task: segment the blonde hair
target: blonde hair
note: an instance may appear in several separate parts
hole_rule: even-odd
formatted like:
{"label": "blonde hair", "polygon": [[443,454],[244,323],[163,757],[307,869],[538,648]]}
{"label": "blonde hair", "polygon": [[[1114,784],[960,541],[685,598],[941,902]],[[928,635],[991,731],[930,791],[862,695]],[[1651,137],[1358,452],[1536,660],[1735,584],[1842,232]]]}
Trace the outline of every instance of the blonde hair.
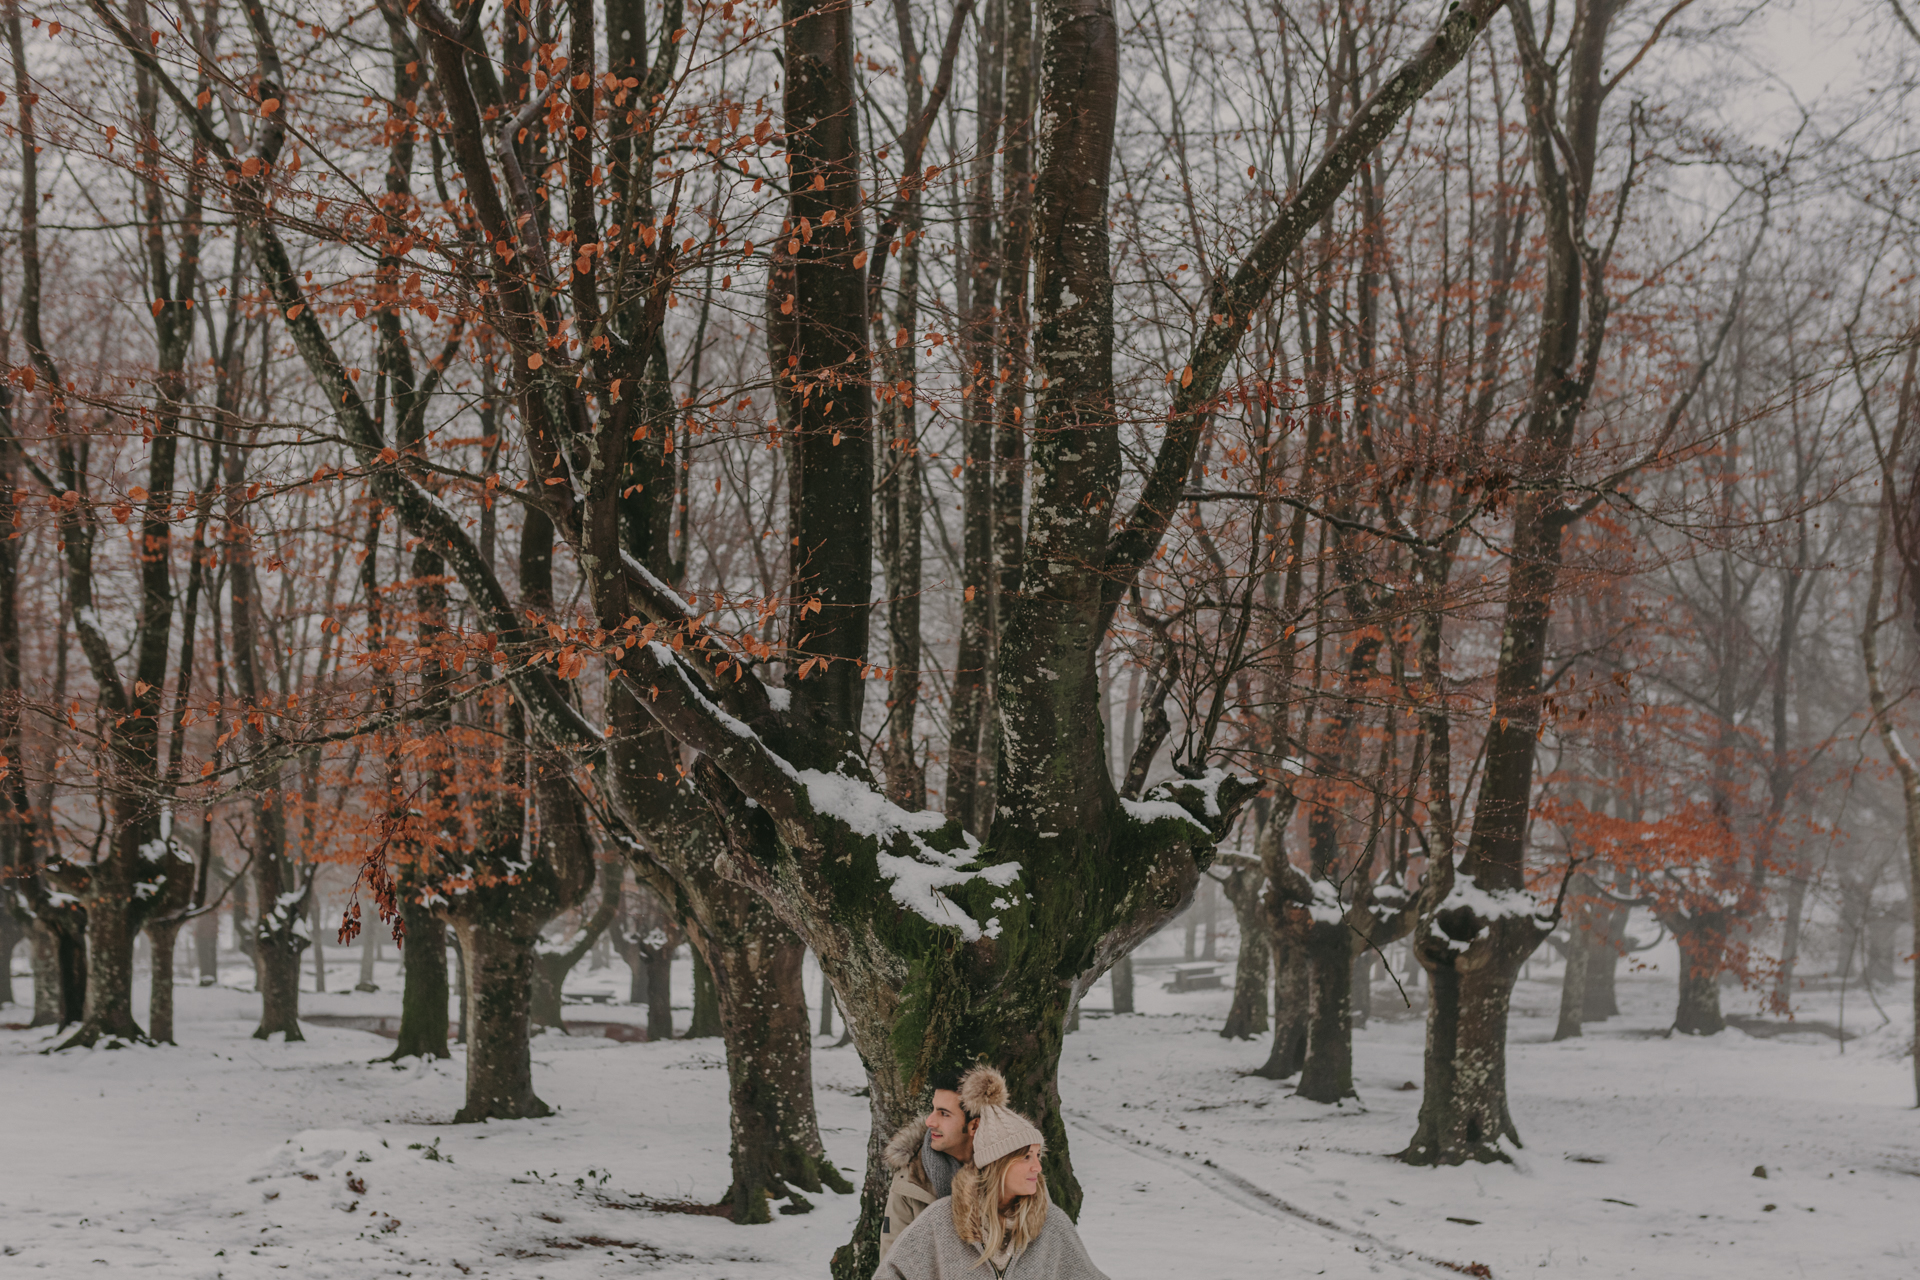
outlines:
{"label": "blonde hair", "polygon": [[982,1255],[976,1266],[998,1255],[1010,1243],[1012,1256],[1017,1258],[1040,1234],[1049,1213],[1050,1201],[1044,1176],[1033,1194],[1016,1197],[1007,1215],[1000,1211],[1006,1179],[1013,1164],[1026,1157],[1031,1147],[1021,1147],[980,1170],[968,1165],[955,1172],[951,1192],[951,1212],[956,1232],[962,1240],[980,1247]]}

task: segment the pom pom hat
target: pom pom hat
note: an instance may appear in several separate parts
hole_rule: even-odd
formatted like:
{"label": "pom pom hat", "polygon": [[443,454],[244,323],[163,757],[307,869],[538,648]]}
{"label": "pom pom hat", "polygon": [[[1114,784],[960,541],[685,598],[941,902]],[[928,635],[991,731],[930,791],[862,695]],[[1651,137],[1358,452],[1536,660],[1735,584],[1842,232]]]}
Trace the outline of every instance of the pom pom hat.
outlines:
{"label": "pom pom hat", "polygon": [[972,1161],[976,1168],[984,1169],[998,1159],[1044,1141],[1043,1135],[1031,1121],[1008,1106],[1008,1089],[1002,1073],[988,1066],[980,1065],[967,1072],[960,1084],[959,1097],[966,1112],[979,1118],[979,1126],[974,1136]]}

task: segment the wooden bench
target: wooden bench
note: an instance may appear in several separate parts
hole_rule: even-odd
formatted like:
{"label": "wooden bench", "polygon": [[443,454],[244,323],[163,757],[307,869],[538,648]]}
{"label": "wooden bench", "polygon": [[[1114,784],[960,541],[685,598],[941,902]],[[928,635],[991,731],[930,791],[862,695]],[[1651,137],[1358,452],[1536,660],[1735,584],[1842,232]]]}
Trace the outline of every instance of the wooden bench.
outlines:
{"label": "wooden bench", "polygon": [[1187,992],[1206,989],[1219,989],[1224,987],[1224,976],[1215,964],[1183,965],[1173,967],[1171,980],[1163,985],[1164,990],[1172,992]]}

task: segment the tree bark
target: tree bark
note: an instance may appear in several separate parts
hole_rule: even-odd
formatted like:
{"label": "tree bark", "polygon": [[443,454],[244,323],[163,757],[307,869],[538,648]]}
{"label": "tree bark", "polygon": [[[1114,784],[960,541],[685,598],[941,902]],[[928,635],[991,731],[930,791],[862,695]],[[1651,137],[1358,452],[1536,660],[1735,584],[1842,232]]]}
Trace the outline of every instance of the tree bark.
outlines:
{"label": "tree bark", "polygon": [[1316,921],[1303,932],[1309,972],[1308,1030],[1306,1056],[1296,1094],[1309,1100],[1333,1105],[1355,1095],[1352,1074],[1351,998],[1354,949],[1345,920],[1337,922]]}
{"label": "tree bark", "polygon": [[1273,1034],[1268,1060],[1254,1074],[1277,1081],[1287,1079],[1300,1072],[1305,1063],[1309,1036],[1312,975],[1304,949],[1277,935],[1272,939],[1275,970]]}
{"label": "tree bark", "polygon": [[1720,1004],[1719,981],[1729,922],[1712,913],[1689,917],[1669,916],[1668,923],[1680,951],[1677,1007],[1673,1024],[1674,1030],[1687,1035],[1716,1035],[1726,1027]]}
{"label": "tree bark", "polygon": [[1246,1040],[1269,1031],[1269,973],[1272,955],[1261,899],[1265,876],[1255,867],[1239,867],[1230,872],[1223,887],[1235,914],[1239,943],[1233,1001],[1220,1035],[1226,1038]]}
{"label": "tree bark", "polygon": [[1427,1078],[1414,1139],[1402,1158],[1416,1164],[1458,1164],[1470,1159],[1488,1163],[1509,1158],[1502,1148],[1503,1139],[1517,1147],[1520,1142],[1507,1105],[1505,1051],[1511,991],[1524,955],[1531,951],[1533,925],[1530,919],[1505,917],[1489,926],[1496,934],[1524,930],[1519,940],[1490,948],[1487,963],[1473,967],[1436,966],[1430,969],[1433,986],[1428,1024]]}
{"label": "tree bark", "polygon": [[444,1060],[451,1056],[448,1042],[450,990],[447,955],[447,927],[432,909],[403,895],[400,906],[403,940],[400,950],[403,982],[401,1020],[395,1049],[387,1060],[397,1062],[409,1057]]}
{"label": "tree bark", "polygon": [[1562,990],[1554,1041],[1580,1037],[1585,1014],[1592,959],[1597,947],[1603,944],[1595,937],[1596,911],[1586,896],[1592,889],[1590,878],[1582,873],[1570,890],[1577,902],[1569,918],[1569,934],[1566,951]]}
{"label": "tree bark", "polygon": [[689,1027],[686,1033],[687,1039],[710,1038],[722,1035],[719,1006],[711,969],[700,951],[696,948],[693,954],[693,1002]]}
{"label": "tree bark", "polygon": [[457,916],[453,926],[466,965],[470,1015],[465,1103],[454,1116],[454,1123],[475,1123],[492,1119],[540,1118],[551,1114],[551,1108],[534,1093],[530,1046],[530,999],[532,982],[534,935],[502,926],[507,922]]}

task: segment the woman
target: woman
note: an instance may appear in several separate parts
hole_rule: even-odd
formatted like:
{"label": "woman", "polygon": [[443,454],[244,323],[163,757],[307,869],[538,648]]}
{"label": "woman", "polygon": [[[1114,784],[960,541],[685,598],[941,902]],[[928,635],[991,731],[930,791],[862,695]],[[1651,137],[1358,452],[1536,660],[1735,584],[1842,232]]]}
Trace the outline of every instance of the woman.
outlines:
{"label": "woman", "polygon": [[1108,1280],[1091,1262],[1066,1212],[1051,1205],[1041,1173],[1042,1135],[1029,1120],[1007,1106],[1008,1092],[1003,1076],[988,1066],[973,1068],[961,1082],[960,1098],[968,1114],[979,1118],[970,1162],[954,1174],[951,1195],[922,1211],[894,1243],[875,1274],[875,1280]]}

